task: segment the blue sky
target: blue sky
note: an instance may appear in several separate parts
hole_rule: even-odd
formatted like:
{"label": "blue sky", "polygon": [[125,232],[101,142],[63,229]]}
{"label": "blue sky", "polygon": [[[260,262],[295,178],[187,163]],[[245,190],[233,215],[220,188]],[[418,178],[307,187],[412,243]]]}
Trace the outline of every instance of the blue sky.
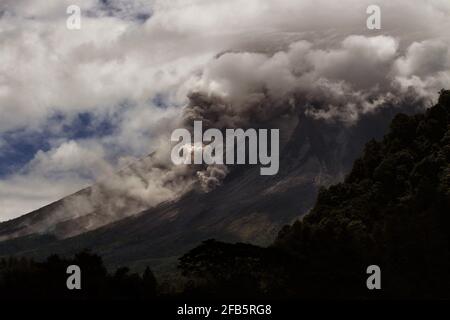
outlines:
{"label": "blue sky", "polygon": [[[63,137],[68,140],[79,140],[95,138],[100,138],[105,136],[114,134],[115,124],[107,120],[98,121],[91,113],[79,113],[74,118],[67,122],[65,115],[55,115],[48,120],[46,126],[39,131],[17,130],[3,133],[2,138],[3,144],[0,156],[0,178],[13,174],[23,168],[31,160],[38,151],[48,152],[57,140]],[[60,128],[57,132],[53,132],[47,128],[54,128],[56,122],[60,124]]]}
{"label": "blue sky", "polygon": [[[0,42],[2,46],[0,76],[1,113],[0,122],[0,221],[14,217],[47,204],[88,185],[126,163],[144,156],[153,151],[155,147],[154,140],[168,123],[177,117],[173,115],[183,102],[169,93],[182,79],[168,76],[164,83],[155,84],[155,74],[167,70],[167,63],[175,70],[179,69],[169,56],[166,60],[160,53],[147,56],[148,48],[144,47],[140,30],[144,30],[153,13],[153,1],[127,0],[32,1],[24,0],[14,1],[6,0],[0,4]],[[72,4],[79,5],[82,11],[82,29],[77,31],[66,29],[66,8]],[[149,39],[156,36],[147,31]]]}

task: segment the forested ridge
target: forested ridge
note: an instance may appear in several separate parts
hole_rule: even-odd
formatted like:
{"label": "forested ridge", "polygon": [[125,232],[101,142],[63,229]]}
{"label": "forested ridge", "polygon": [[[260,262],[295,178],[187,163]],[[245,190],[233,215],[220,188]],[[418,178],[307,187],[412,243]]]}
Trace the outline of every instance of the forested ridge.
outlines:
{"label": "forested ridge", "polygon": [[[243,244],[232,245],[209,240],[180,259],[180,268],[191,280],[191,291],[200,295],[204,294],[253,296],[257,293],[261,296],[292,298],[369,298],[373,297],[390,298],[450,298],[450,91],[442,90],[437,104],[424,113],[411,116],[399,113],[391,123],[389,131],[380,142],[373,140],[367,143],[363,155],[356,161],[345,181],[320,191],[315,207],[302,220],[283,228],[274,244],[265,249]],[[382,269],[382,290],[369,291],[366,286],[366,267],[375,264]]]}

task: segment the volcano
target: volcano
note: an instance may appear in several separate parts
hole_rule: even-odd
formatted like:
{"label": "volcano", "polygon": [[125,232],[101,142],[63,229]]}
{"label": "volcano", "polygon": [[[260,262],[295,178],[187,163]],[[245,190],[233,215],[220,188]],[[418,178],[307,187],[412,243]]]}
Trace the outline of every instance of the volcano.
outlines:
{"label": "volcano", "polygon": [[[366,142],[373,138],[381,138],[386,131],[390,121],[397,112],[413,112],[419,108],[407,104],[403,106],[388,106],[362,116],[358,122],[351,124],[314,118],[303,113],[297,114],[294,128],[280,150],[280,168],[278,174],[273,176],[261,176],[259,166],[242,165],[233,167],[220,186],[208,192],[192,189],[174,200],[163,202],[156,206],[142,209],[131,204],[129,208],[125,207],[122,215],[111,217],[106,210],[94,210],[82,215],[73,216],[63,203],[75,197],[93,192],[92,187],[87,188],[47,206],[18,218],[0,224],[0,256],[25,256],[40,260],[51,254],[70,255],[86,248],[101,255],[108,267],[113,268],[124,265],[139,271],[149,264],[156,272],[164,272],[173,268],[178,257],[208,238],[231,242],[239,241],[260,245],[272,244],[282,226],[291,223],[308,212],[314,204],[319,189],[342,180],[349,171],[353,162],[361,152]],[[128,211],[140,211],[132,214]]]}

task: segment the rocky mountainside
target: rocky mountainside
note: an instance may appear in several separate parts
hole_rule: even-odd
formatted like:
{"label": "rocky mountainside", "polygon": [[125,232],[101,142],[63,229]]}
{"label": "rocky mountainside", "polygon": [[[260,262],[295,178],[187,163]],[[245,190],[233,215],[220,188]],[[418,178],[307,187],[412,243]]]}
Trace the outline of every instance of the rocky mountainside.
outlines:
{"label": "rocky mountainside", "polygon": [[[322,189],[311,212],[292,225],[284,227],[275,242],[266,249],[246,244],[229,244],[212,240],[206,241],[180,258],[180,269],[198,285],[190,288],[190,294],[213,295],[232,297],[237,295],[260,296],[276,296],[284,299],[289,298],[381,298],[448,299],[450,295],[450,196],[450,91],[442,91],[438,104],[421,114],[410,116],[400,113],[393,119],[388,132],[382,140],[368,142],[362,155],[354,164],[350,173],[343,182]],[[366,282],[373,271],[367,271],[369,266],[379,267],[381,290],[368,290]]]}
{"label": "rocky mountainside", "polygon": [[[89,248],[103,256],[106,264],[112,267],[124,264],[137,269],[149,263],[158,271],[158,266],[165,267],[166,263],[173,264],[174,259],[209,237],[227,241],[243,241],[260,245],[267,245],[273,241],[281,227],[292,222],[309,211],[314,203],[320,186],[325,186],[340,181],[349,170],[353,161],[361,151],[365,142],[372,138],[380,138],[395,113],[401,110],[415,111],[411,104],[400,107],[387,107],[374,113],[365,115],[355,125],[313,119],[303,114],[298,115],[298,124],[280,153],[280,172],[274,176],[260,176],[258,167],[239,166],[234,168],[219,187],[207,193],[193,190],[173,201],[163,203],[134,215],[125,214],[112,222],[107,211],[95,212],[71,218],[66,212],[61,213],[64,199],[17,219],[0,224],[0,256],[13,255],[24,255],[39,259],[53,253],[71,254],[85,248]],[[91,231],[87,226],[91,220],[102,222],[103,226]],[[79,192],[88,193],[93,191],[89,188]]]}

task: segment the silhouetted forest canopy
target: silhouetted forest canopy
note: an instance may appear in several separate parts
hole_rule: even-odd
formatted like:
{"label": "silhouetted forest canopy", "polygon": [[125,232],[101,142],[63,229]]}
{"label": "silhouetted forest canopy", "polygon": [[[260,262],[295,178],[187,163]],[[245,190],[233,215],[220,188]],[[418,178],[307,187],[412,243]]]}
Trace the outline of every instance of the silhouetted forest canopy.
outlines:
{"label": "silhouetted forest canopy", "polygon": [[[147,299],[156,297],[156,280],[151,270],[147,267],[142,275],[131,273],[129,269],[125,267],[117,269],[115,273],[111,274],[105,268],[101,257],[88,251],[84,251],[77,254],[71,259],[63,258],[57,255],[52,255],[42,262],[37,262],[24,258],[9,258],[0,260],[0,299],[55,299],[59,300],[66,299]],[[68,276],[67,267],[71,265],[78,265],[81,270],[81,290],[68,290],[66,283]]]}

